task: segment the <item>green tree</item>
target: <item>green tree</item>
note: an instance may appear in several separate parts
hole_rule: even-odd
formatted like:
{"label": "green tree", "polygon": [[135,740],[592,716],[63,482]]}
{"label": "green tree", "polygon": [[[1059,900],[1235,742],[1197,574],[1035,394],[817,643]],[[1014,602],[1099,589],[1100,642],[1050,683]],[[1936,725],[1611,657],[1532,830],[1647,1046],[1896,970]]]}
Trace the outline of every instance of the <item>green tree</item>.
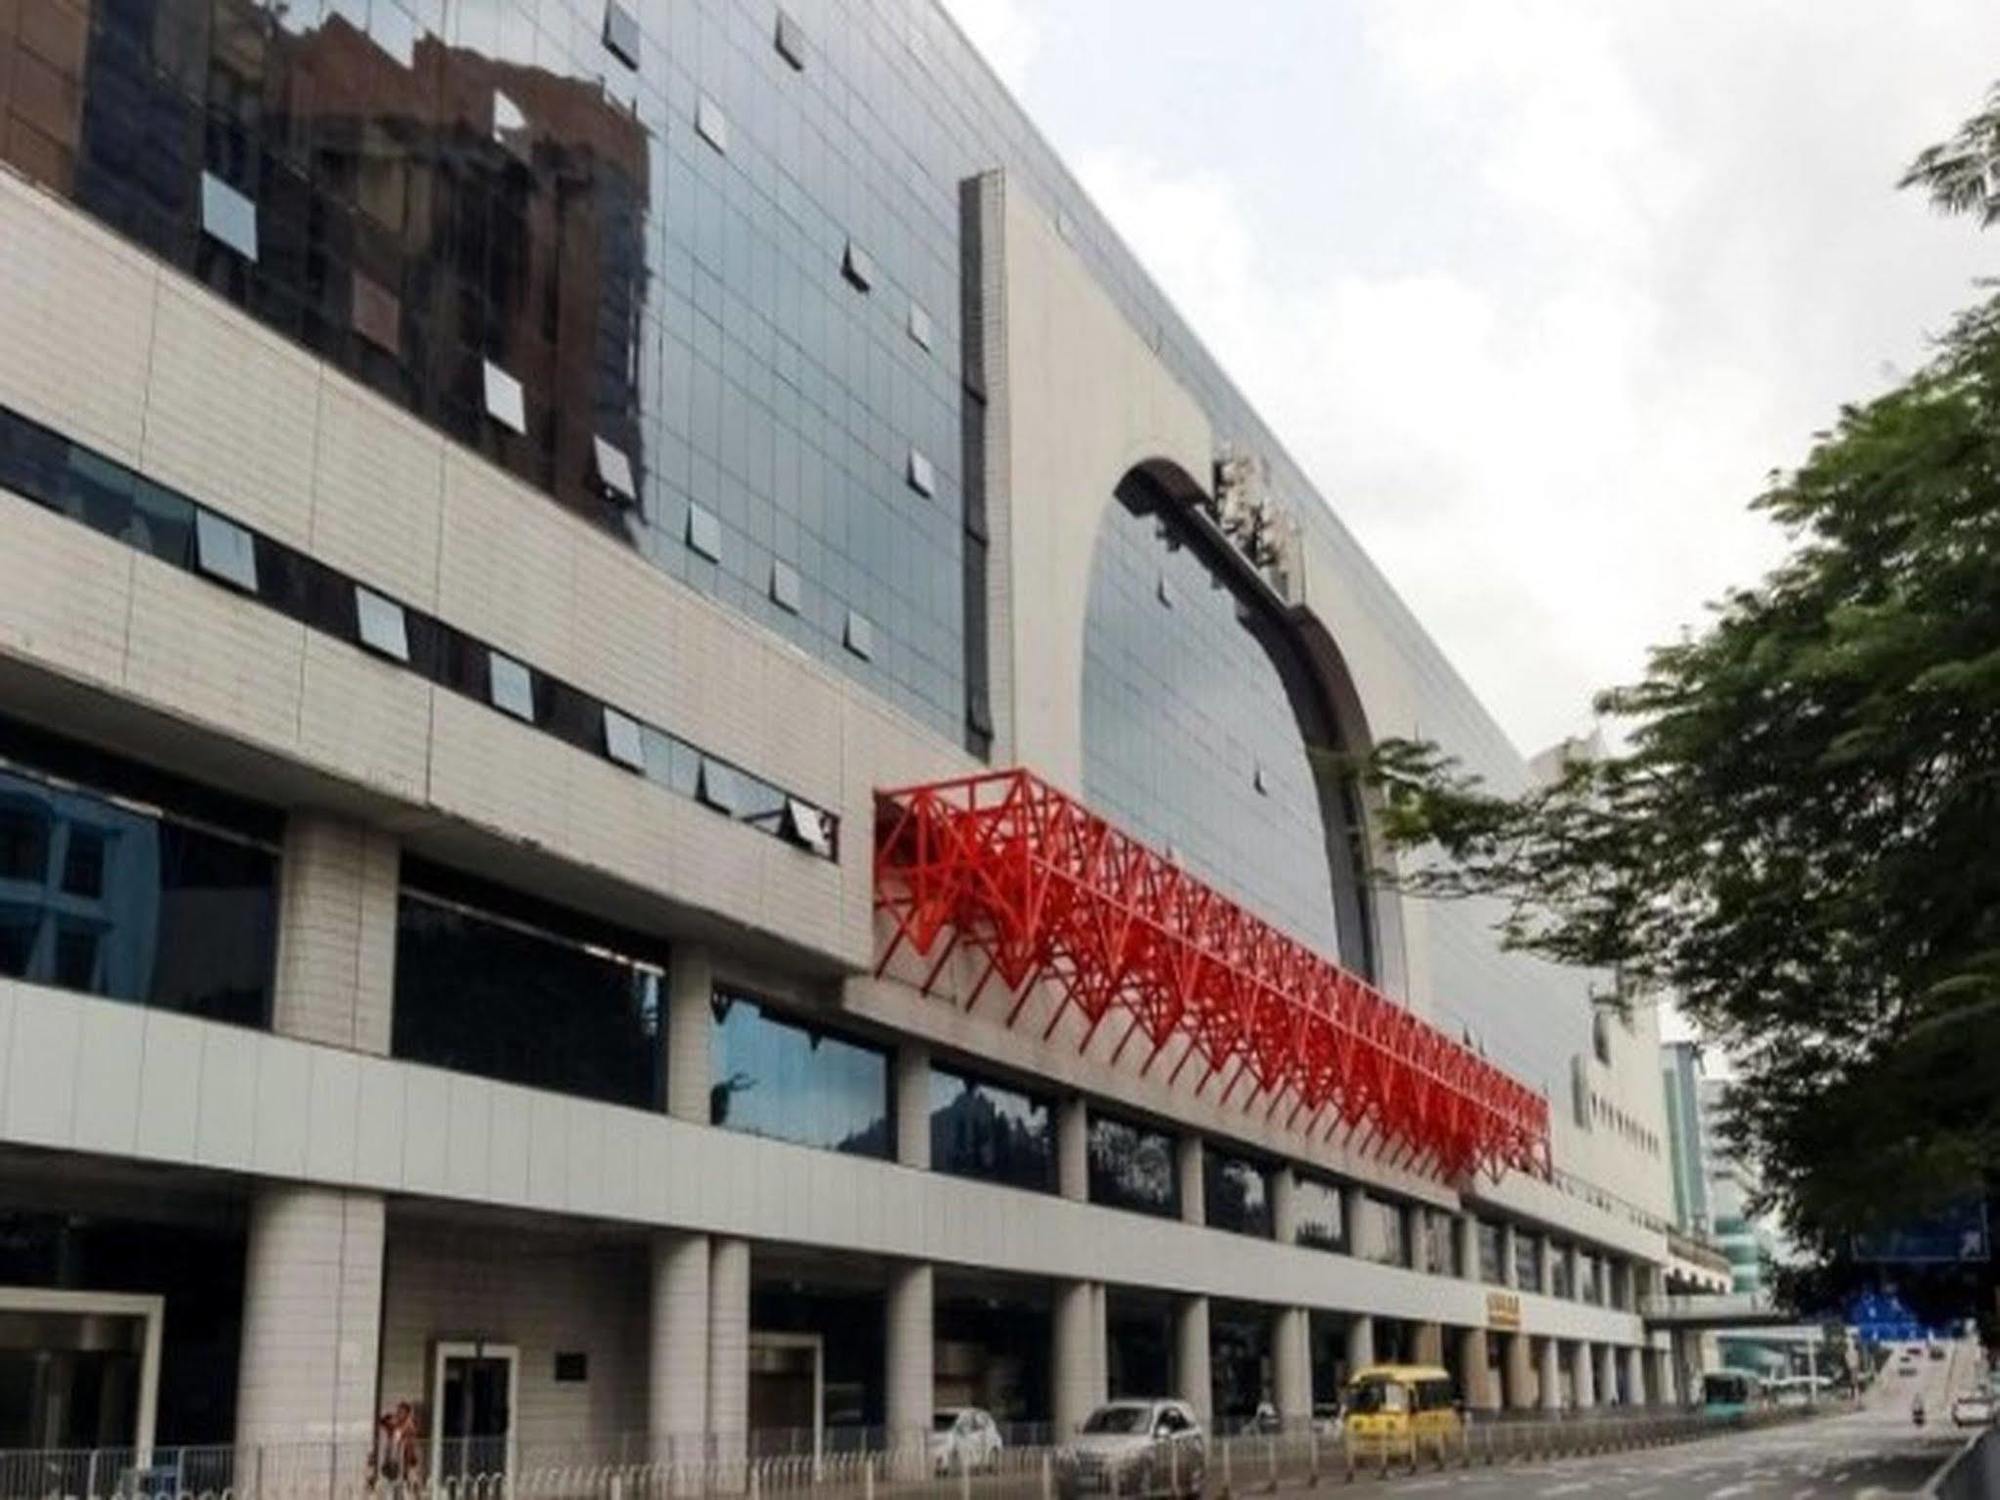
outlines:
{"label": "green tree", "polygon": [[[1743,1083],[1728,1131],[1762,1169],[1769,1199],[1827,1264],[1843,1262],[1855,1232],[1890,1228],[2000,1185],[2000,296],[1961,315],[1922,372],[1882,397],[1845,409],[1797,471],[1777,474],[1754,504],[1792,537],[1790,557],[1760,584],[1728,593],[1697,634],[1652,652],[1642,680],[1601,695],[1598,708],[1627,728],[1624,750],[1568,763],[1556,782],[1513,797],[1493,793],[1429,743],[1387,742],[1369,760],[1401,886],[1425,897],[1500,896],[1506,944],[1611,976],[1602,1003],[1627,1006],[1670,994],[1733,1058]],[[2000,214],[1987,188],[2000,155],[2000,91],[1988,111],[1910,169],[1944,210]]]}

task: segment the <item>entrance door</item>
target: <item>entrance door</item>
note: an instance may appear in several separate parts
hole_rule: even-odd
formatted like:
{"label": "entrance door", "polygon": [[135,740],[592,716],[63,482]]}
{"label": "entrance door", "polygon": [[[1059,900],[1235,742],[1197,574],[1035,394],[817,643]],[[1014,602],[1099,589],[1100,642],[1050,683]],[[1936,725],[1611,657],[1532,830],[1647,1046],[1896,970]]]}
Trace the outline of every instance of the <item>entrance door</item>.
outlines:
{"label": "entrance door", "polygon": [[437,1346],[433,1390],[432,1475],[439,1480],[499,1476],[510,1470],[513,1454],[513,1416],[517,1392],[518,1350],[514,1346],[479,1343],[443,1343]]}

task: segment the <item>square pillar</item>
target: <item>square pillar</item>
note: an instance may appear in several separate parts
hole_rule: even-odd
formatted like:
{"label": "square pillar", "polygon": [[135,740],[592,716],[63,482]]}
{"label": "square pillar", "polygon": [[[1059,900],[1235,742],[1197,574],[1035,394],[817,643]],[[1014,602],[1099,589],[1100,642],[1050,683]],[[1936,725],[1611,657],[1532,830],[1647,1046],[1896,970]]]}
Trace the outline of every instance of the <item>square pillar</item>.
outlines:
{"label": "square pillar", "polygon": [[675,946],[670,950],[667,980],[667,1010],[665,1039],[667,1112],[676,1119],[707,1126],[712,1120],[710,1060],[714,983],[712,958],[707,950],[692,944]]}
{"label": "square pillar", "polygon": [[1545,1413],[1558,1413],[1562,1407],[1558,1341],[1551,1336],[1538,1340],[1538,1371],[1540,1406]]}
{"label": "square pillar", "polygon": [[1415,1331],[1414,1360],[1418,1364],[1442,1366],[1445,1361],[1443,1329],[1441,1325],[1433,1322],[1418,1323]]}
{"label": "square pillar", "polygon": [[1059,1100],[1056,1112],[1058,1186],[1061,1197],[1080,1202],[1089,1201],[1088,1140],[1088,1115],[1084,1099],[1076,1094]]}
{"label": "square pillar", "polygon": [[710,1286],[710,1247],[707,1235],[662,1230],[653,1237],[651,1260],[651,1309],[648,1381],[648,1435],[653,1460],[693,1462],[705,1456],[708,1421]]}
{"label": "square pillar", "polygon": [[1489,1333],[1484,1327],[1469,1327],[1458,1330],[1458,1363],[1460,1389],[1468,1406],[1477,1411],[1493,1412],[1501,1409],[1500,1392],[1495,1389],[1489,1362]]}
{"label": "square pillar", "polygon": [[1174,1390],[1193,1407],[1205,1428],[1212,1425],[1213,1409],[1209,1303],[1207,1297],[1196,1295],[1177,1297],[1175,1305],[1175,1353]]}
{"label": "square pillar", "polygon": [[1297,1198],[1298,1178],[1294,1168],[1287,1164],[1273,1169],[1270,1179],[1272,1209],[1273,1239],[1280,1244],[1294,1244],[1297,1239]]}
{"label": "square pillar", "polygon": [[1612,1344],[1594,1345],[1598,1366],[1596,1372],[1598,1399],[1603,1406],[1619,1405],[1617,1349]]}
{"label": "square pillar", "polygon": [[923,1044],[907,1041],[899,1045],[894,1055],[894,1111],[893,1130],[897,1160],[901,1166],[927,1171],[931,1165],[930,1051]]}
{"label": "square pillar", "polygon": [[1535,1405],[1533,1356],[1529,1336],[1519,1331],[1505,1334],[1503,1378],[1505,1386],[1505,1401],[1507,1409],[1519,1411],[1532,1409]]}
{"label": "square pillar", "polygon": [[1571,1377],[1574,1394],[1574,1405],[1579,1411],[1590,1410],[1596,1405],[1596,1384],[1591,1345],[1586,1341],[1577,1341],[1570,1345]]}
{"label": "square pillar", "polygon": [[1478,1221],[1473,1215],[1461,1215],[1455,1221],[1454,1226],[1457,1248],[1458,1274],[1463,1278],[1476,1281],[1480,1279]]}
{"label": "square pillar", "polygon": [[1371,1315],[1354,1315],[1348,1322],[1346,1336],[1346,1352],[1347,1372],[1350,1379],[1362,1369],[1375,1364],[1374,1321]]}
{"label": "square pillar", "polygon": [[1649,1397],[1645,1375],[1645,1350],[1638,1346],[1629,1346],[1624,1349],[1626,1399],[1632,1407],[1648,1405]]}
{"label": "square pillar", "polygon": [[1205,1224],[1205,1191],[1203,1143],[1200,1136],[1190,1133],[1176,1138],[1176,1162],[1181,1218],[1184,1222],[1197,1225]]}
{"label": "square pillar", "polygon": [[1059,1281],[1054,1288],[1053,1345],[1051,1364],[1053,1418],[1058,1441],[1071,1437],[1093,1408],[1103,1400],[1105,1388],[1103,1305],[1094,1283],[1082,1280]]}
{"label": "square pillar", "polygon": [[299,811],[287,820],[282,851],[272,1026],[276,1034],[375,1055],[387,1055],[391,1040],[401,850],[393,837],[362,825],[311,811]]}
{"label": "square pillar", "polygon": [[1388,1248],[1381,1243],[1380,1227],[1371,1209],[1369,1196],[1365,1189],[1356,1184],[1343,1189],[1343,1216],[1347,1226],[1349,1254],[1358,1259],[1376,1261],[1382,1258]]}
{"label": "square pillar", "polygon": [[1288,1429],[1302,1431],[1311,1418],[1313,1402],[1310,1338],[1310,1314],[1302,1307],[1285,1307],[1274,1314],[1272,1335],[1274,1394],[1280,1418]]}
{"label": "square pillar", "polygon": [[886,1385],[886,1446],[892,1454],[915,1456],[915,1466],[898,1462],[896,1471],[921,1476],[932,1424],[934,1397],[934,1273],[929,1263],[909,1262],[890,1266],[886,1313],[885,1363]]}
{"label": "square pillar", "polygon": [[708,1290],[706,1404],[710,1448],[728,1475],[747,1458],[749,1419],[749,1366],[751,1267],[751,1243],[741,1238],[714,1237],[710,1243]]}
{"label": "square pillar", "polygon": [[1517,1265],[1517,1243],[1520,1233],[1512,1223],[1502,1225],[1501,1254],[1501,1284],[1512,1289],[1518,1286]]}
{"label": "square pillar", "polygon": [[251,1204],[246,1254],[235,1435],[238,1447],[283,1446],[298,1450],[336,1486],[360,1483],[373,1442],[379,1374],[386,1208],[380,1194],[274,1184],[259,1188]]}

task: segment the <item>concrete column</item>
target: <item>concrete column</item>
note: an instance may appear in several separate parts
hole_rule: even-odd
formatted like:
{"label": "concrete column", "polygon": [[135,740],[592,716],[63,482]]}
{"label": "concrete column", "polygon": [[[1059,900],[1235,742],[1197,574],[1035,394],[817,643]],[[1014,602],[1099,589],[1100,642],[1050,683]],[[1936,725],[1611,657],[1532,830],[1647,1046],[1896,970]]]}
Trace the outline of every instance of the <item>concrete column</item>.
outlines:
{"label": "concrete column", "polygon": [[889,1276],[885,1349],[887,1443],[892,1452],[924,1453],[931,1428],[934,1397],[934,1270],[927,1262],[892,1263]]}
{"label": "concrete column", "polygon": [[1087,1109],[1082,1096],[1070,1096],[1059,1101],[1057,1108],[1057,1148],[1059,1193],[1065,1198],[1081,1202],[1089,1198]]}
{"label": "concrete column", "polygon": [[674,946],[670,952],[667,984],[666,1087],[668,1113],[675,1118],[704,1125],[712,1123],[710,1056],[714,983],[712,958],[706,949],[690,944]]}
{"label": "concrete column", "polygon": [[304,810],[289,817],[283,840],[272,1029],[280,1035],[376,1055],[387,1055],[391,1041],[400,849],[395,838],[360,824]]}
{"label": "concrete column", "polygon": [[1181,1217],[1184,1222],[1197,1225],[1206,1224],[1205,1207],[1204,1152],[1201,1137],[1190,1133],[1178,1137],[1176,1143],[1176,1163]]}
{"label": "concrete column", "polygon": [[[1059,1281],[1054,1288],[1052,1371],[1052,1408],[1057,1436],[1063,1440],[1074,1434],[1090,1411],[1103,1399],[1104,1378],[1100,1352],[1103,1344],[1101,1307],[1093,1293],[1093,1283],[1081,1280]],[[1093,1330],[1094,1319],[1101,1325]]]}
{"label": "concrete column", "polygon": [[1616,1348],[1610,1344],[1594,1345],[1598,1364],[1596,1373],[1599,1401],[1606,1406],[1619,1404],[1617,1353]]}
{"label": "concrete column", "polygon": [[1442,1325],[1432,1322],[1419,1323],[1416,1328],[1413,1354],[1415,1363],[1442,1366],[1445,1360],[1443,1330]]}
{"label": "concrete column", "polygon": [[1592,1409],[1596,1403],[1595,1393],[1596,1385],[1591,1346],[1587,1341],[1577,1341],[1570,1345],[1571,1373],[1575,1407],[1580,1411]]}
{"label": "concrete column", "polygon": [[1205,1428],[1212,1424],[1212,1380],[1210,1356],[1210,1311],[1207,1297],[1196,1295],[1177,1297],[1175,1305],[1175,1354],[1174,1389],[1179,1396],[1193,1406]]}
{"label": "concrete column", "polygon": [[[343,1485],[362,1480],[377,1409],[386,1209],[379,1194],[270,1184],[259,1188],[251,1203],[245,1269],[235,1434],[238,1446],[275,1445],[324,1446],[326,1477]],[[395,1400],[425,1401],[426,1391],[384,1392]]]}
{"label": "concrete column", "polygon": [[1540,1406],[1544,1412],[1553,1413],[1560,1411],[1562,1405],[1558,1341],[1551,1336],[1538,1339],[1538,1370]]}
{"label": "concrete column", "polygon": [[1505,1385],[1505,1403],[1509,1410],[1530,1410],[1534,1405],[1534,1368],[1529,1336],[1519,1331],[1505,1334],[1503,1378]]}
{"label": "concrete column", "polygon": [[1637,1346],[1629,1346],[1624,1350],[1625,1368],[1625,1384],[1629,1403],[1634,1406],[1648,1405],[1650,1400],[1645,1373],[1645,1350]]}
{"label": "concrete column", "polygon": [[750,1243],[745,1239],[717,1237],[711,1243],[708,1286],[707,1399],[708,1432],[716,1457],[725,1463],[740,1463],[747,1456],[749,1390],[750,1301],[752,1272]]}
{"label": "concrete column", "polygon": [[1462,1215],[1456,1219],[1454,1229],[1457,1246],[1458,1271],[1462,1277],[1476,1281],[1480,1279],[1478,1221],[1473,1215]]}
{"label": "concrete column", "polygon": [[1461,1328],[1458,1333],[1458,1359],[1460,1387],[1467,1405],[1476,1410],[1491,1412],[1501,1409],[1500,1393],[1494,1389],[1489,1362],[1489,1335],[1484,1327]]}
{"label": "concrete column", "polygon": [[1517,1267],[1517,1243],[1520,1232],[1510,1223],[1502,1225],[1501,1248],[1501,1283],[1511,1288],[1518,1286]]}
{"label": "concrete column", "polygon": [[1563,1253],[1565,1257],[1571,1298],[1581,1301],[1583,1297],[1583,1290],[1580,1277],[1581,1271],[1581,1256],[1577,1246],[1572,1243],[1564,1247]]}
{"label": "concrete column", "polygon": [[708,1426],[710,1283],[710,1247],[706,1235],[661,1230],[653,1236],[652,1253],[648,1429],[653,1458],[663,1461],[676,1455],[692,1459],[702,1454]]}
{"label": "concrete column", "polygon": [[1343,1190],[1343,1212],[1348,1233],[1349,1253],[1356,1258],[1366,1260],[1379,1260],[1385,1251],[1366,1190],[1358,1186],[1349,1186]]}
{"label": "concrete column", "polygon": [[1348,1322],[1346,1340],[1346,1359],[1349,1378],[1360,1370],[1375,1363],[1374,1320],[1370,1315],[1354,1315]]}
{"label": "concrete column", "polygon": [[1272,1330],[1274,1395],[1280,1417],[1289,1428],[1302,1431],[1311,1416],[1314,1397],[1310,1357],[1310,1315],[1305,1308],[1287,1307],[1279,1310],[1274,1317]]}
{"label": "concrete column", "polygon": [[1272,1204],[1273,1238],[1280,1244],[1293,1244],[1297,1241],[1298,1218],[1297,1190],[1298,1184],[1296,1171],[1287,1164],[1273,1170],[1270,1179]]}
{"label": "concrete column", "polygon": [[928,1048],[919,1043],[906,1041],[898,1046],[894,1059],[895,1142],[898,1163],[906,1167],[927,1171],[931,1167],[930,1096],[930,1054]]}
{"label": "concrete column", "polygon": [[1541,1240],[1540,1273],[1539,1283],[1536,1290],[1545,1295],[1552,1295],[1554,1290],[1555,1277],[1555,1261],[1558,1251],[1554,1242],[1548,1235],[1543,1235]]}
{"label": "concrete column", "polygon": [[1088,1328],[1091,1339],[1091,1357],[1090,1374],[1093,1406],[1107,1398],[1109,1381],[1108,1309],[1108,1289],[1103,1282],[1093,1280],[1090,1284],[1091,1297]]}

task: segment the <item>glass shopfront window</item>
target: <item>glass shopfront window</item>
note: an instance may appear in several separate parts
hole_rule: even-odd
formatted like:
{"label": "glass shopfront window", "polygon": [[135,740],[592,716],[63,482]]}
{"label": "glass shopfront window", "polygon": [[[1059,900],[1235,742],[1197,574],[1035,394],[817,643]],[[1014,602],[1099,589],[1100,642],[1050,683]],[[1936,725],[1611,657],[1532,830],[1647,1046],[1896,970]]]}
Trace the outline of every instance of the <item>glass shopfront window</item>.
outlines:
{"label": "glass shopfront window", "polygon": [[1524,1290],[1537,1291],[1541,1288],[1544,1251],[1544,1242],[1542,1237],[1518,1230],[1515,1237],[1515,1285]]}
{"label": "glass shopfront window", "polygon": [[890,1062],[887,1050],[774,1012],[750,997],[718,990],[712,999],[710,1119],[717,1126],[843,1153],[888,1158],[893,1154],[894,1136],[890,1110]]}
{"label": "glass shopfront window", "polygon": [[665,953],[637,935],[607,931],[575,914],[537,904],[444,870],[409,861],[399,905],[392,1051],[398,1057],[536,1088],[646,1109],[662,1108],[662,993]]}
{"label": "glass shopfront window", "polygon": [[[269,843],[69,782],[7,757],[12,736],[0,732],[0,975],[241,1025],[269,1025],[275,950],[278,856]],[[93,763],[61,754],[58,763],[72,769]]]}
{"label": "glass shopfront window", "polygon": [[1265,1238],[1273,1234],[1273,1219],[1268,1168],[1256,1161],[1209,1148],[1203,1153],[1205,1221],[1209,1227]]}
{"label": "glass shopfront window", "polygon": [[1053,1112],[1046,1098],[934,1064],[930,1071],[930,1115],[931,1167],[936,1170],[1046,1192],[1055,1187],[1055,1150]]}
{"label": "glass shopfront window", "polygon": [[1504,1250],[1504,1238],[1501,1226],[1482,1220],[1477,1225],[1480,1280],[1488,1285],[1501,1285],[1505,1282]]}
{"label": "glass shopfront window", "polygon": [[1295,1196],[1297,1242],[1303,1246],[1344,1253],[1349,1247],[1343,1193],[1337,1185],[1320,1179],[1302,1175],[1297,1180]]}
{"label": "glass shopfront window", "polygon": [[1091,1202],[1167,1217],[1178,1217],[1181,1210],[1174,1135],[1110,1116],[1092,1115],[1088,1130],[1088,1173]]}

